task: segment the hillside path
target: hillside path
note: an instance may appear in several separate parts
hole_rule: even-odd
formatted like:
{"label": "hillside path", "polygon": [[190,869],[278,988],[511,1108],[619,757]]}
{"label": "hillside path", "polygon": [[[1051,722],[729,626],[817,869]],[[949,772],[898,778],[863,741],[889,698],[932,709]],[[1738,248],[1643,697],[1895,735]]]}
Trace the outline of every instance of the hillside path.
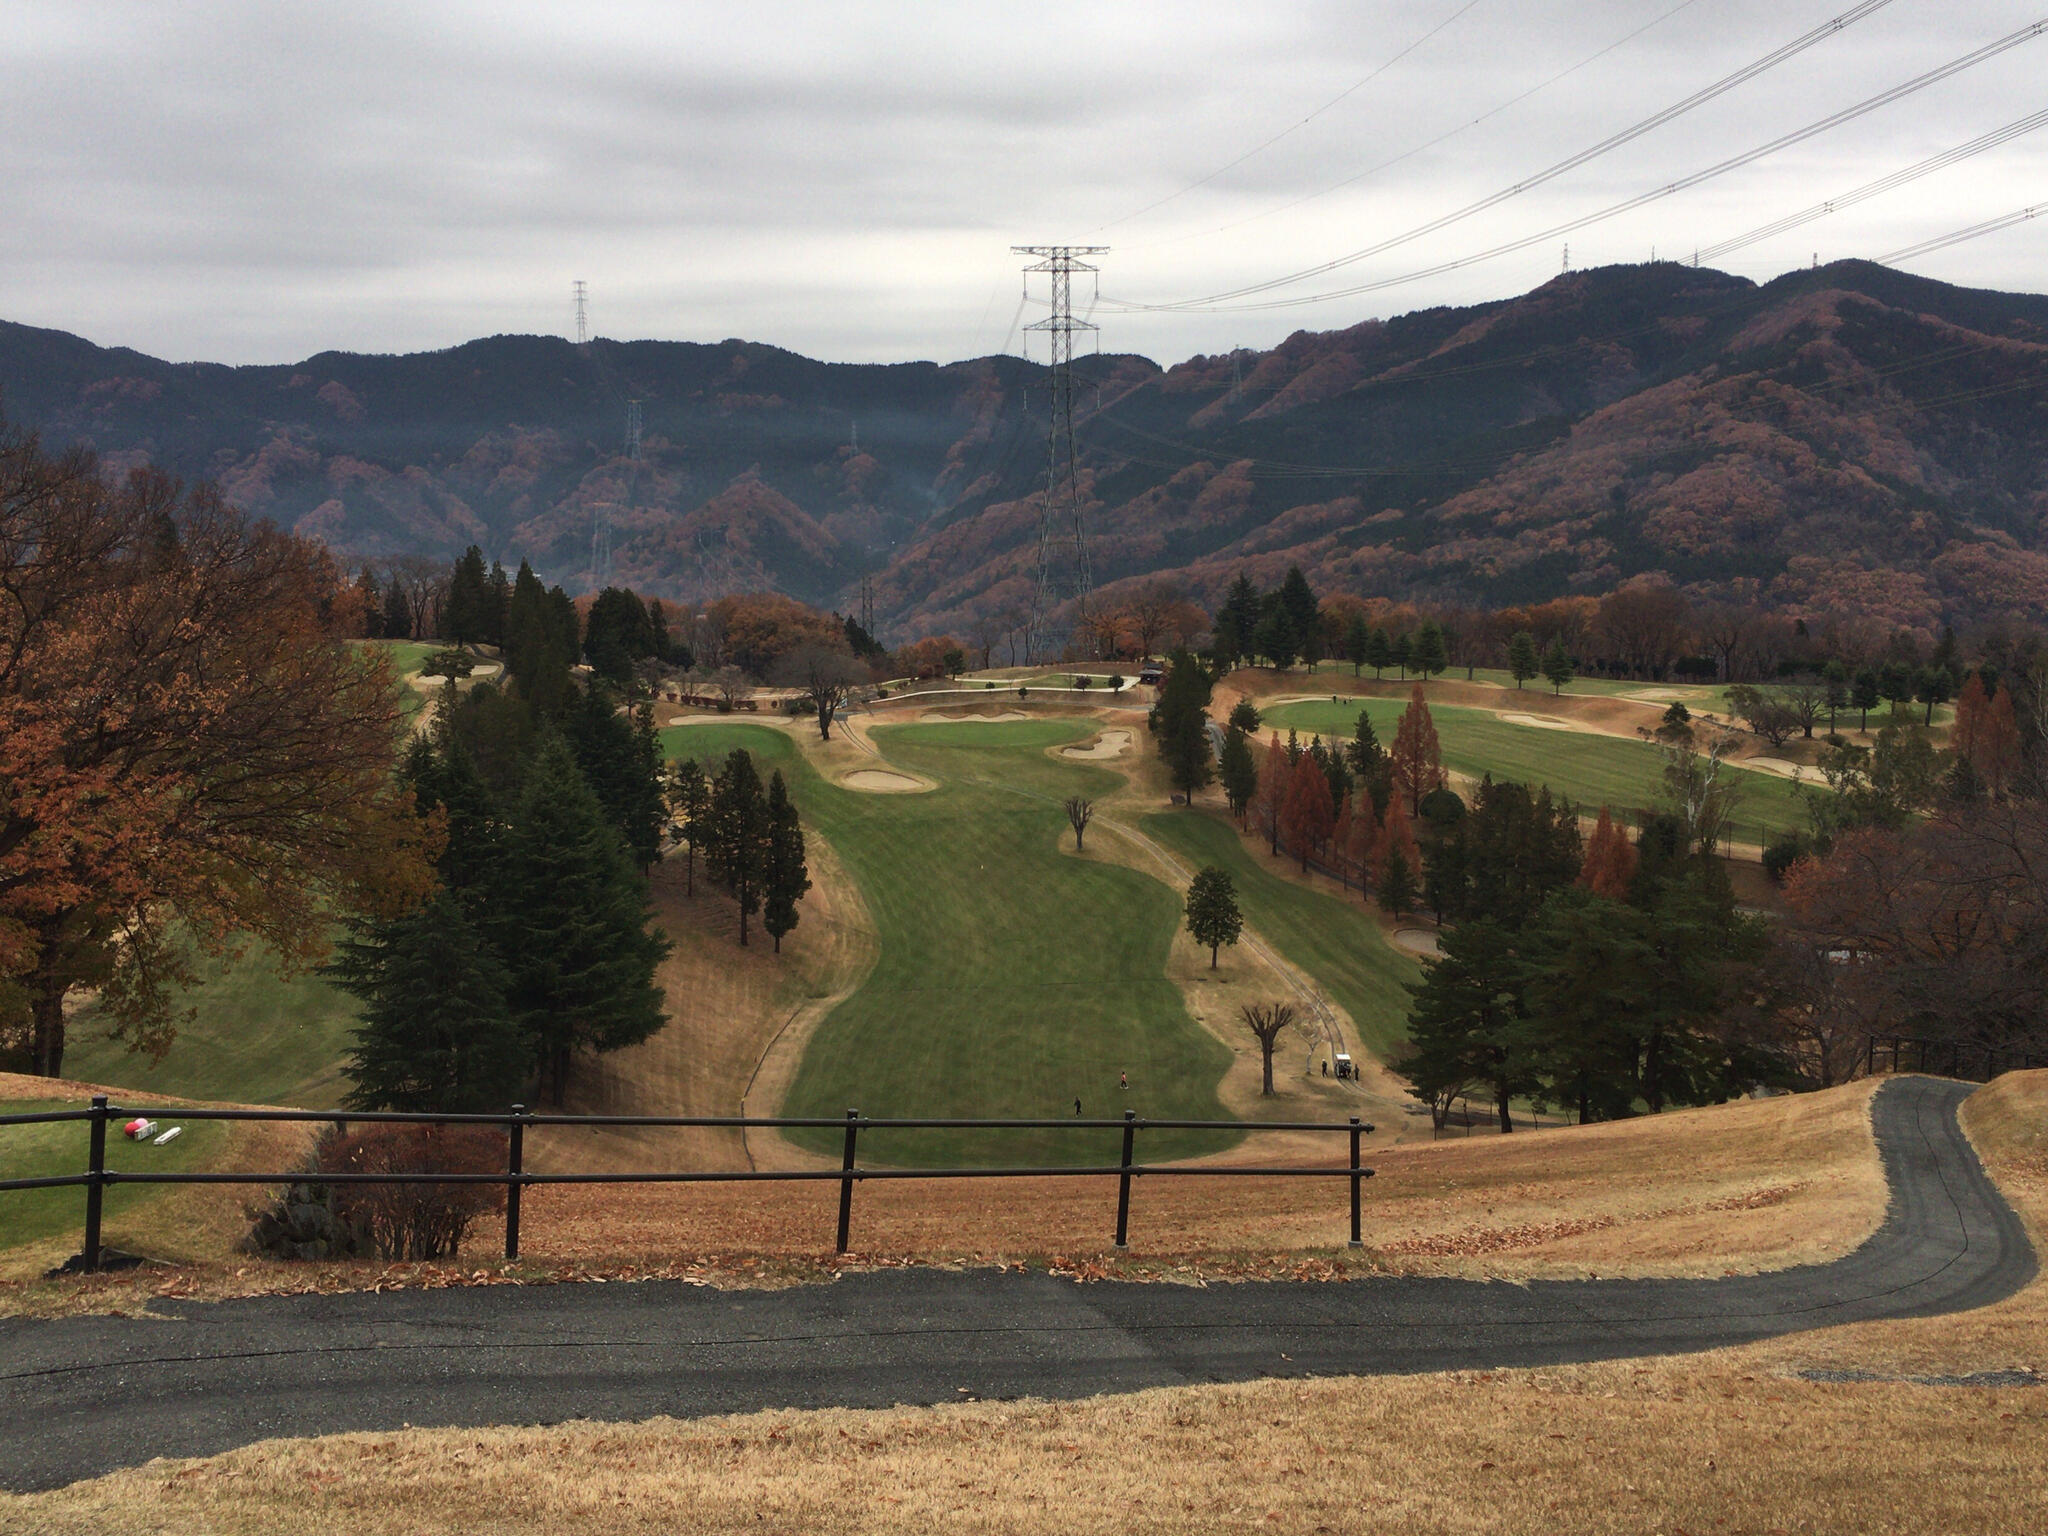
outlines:
{"label": "hillside path", "polygon": [[1884,1225],[1855,1253],[1827,1265],[1711,1280],[1592,1280],[1514,1284],[1435,1278],[1390,1278],[1319,1284],[1256,1282],[1194,1286],[1061,1280],[1042,1273],[915,1270],[846,1275],[835,1283],[772,1291],[724,1291],[670,1282],[555,1285],[161,1303],[159,1317],[0,1321],[0,1484],[19,1490],[49,1488],[159,1456],[203,1456],[268,1437],[423,1426],[551,1423],[573,1418],[620,1421],[770,1409],[936,1403],[1024,1395],[1067,1399],[1160,1386],[1269,1377],[1529,1366],[1710,1349],[1840,1323],[1961,1311],[2006,1297],[2033,1277],[2036,1262],[2018,1219],[1988,1180],[1956,1121],[1966,1084],[1914,1077],[1889,1082],[1873,1101],[1874,1126],[1892,1197]]}

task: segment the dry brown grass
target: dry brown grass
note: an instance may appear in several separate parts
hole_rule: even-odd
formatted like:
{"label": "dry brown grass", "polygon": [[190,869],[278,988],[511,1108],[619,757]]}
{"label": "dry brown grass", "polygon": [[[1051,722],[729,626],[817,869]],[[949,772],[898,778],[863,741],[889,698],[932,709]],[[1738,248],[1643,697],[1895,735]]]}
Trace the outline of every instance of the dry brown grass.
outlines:
{"label": "dry brown grass", "polygon": [[442,1531],[628,1533],[677,1531],[928,1532],[1208,1531],[1485,1533],[1965,1532],[2026,1528],[2047,1513],[2048,1393],[1788,1381],[1713,1358],[1550,1370],[1169,1389],[1075,1403],[978,1404],[878,1412],[770,1413],[701,1421],[518,1430],[429,1430],[261,1444],[198,1462],[153,1464],[48,1494],[0,1500],[0,1520],[23,1532],[270,1532],[285,1527],[367,1533]]}

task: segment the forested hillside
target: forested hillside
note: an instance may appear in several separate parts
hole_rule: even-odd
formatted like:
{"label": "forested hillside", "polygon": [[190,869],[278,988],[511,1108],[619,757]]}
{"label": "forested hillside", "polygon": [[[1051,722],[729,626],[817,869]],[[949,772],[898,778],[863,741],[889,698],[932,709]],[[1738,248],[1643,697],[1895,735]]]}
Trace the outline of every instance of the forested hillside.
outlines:
{"label": "forested hillside", "polygon": [[[2048,353],[2048,298],[1957,289],[1858,262],[1793,273],[1763,286],[1713,271],[1667,263],[1566,274],[1515,300],[1295,335],[1269,352],[1193,358],[1167,370],[1126,355],[1083,360],[1082,487],[1098,586],[1166,572],[1210,606],[1240,568],[1267,584],[1298,563],[1320,590],[1483,604],[1605,591],[1634,576],[1660,574],[1702,596],[1760,600],[1802,613],[1852,612],[1908,628],[1983,621],[2048,606],[2048,408],[2037,385]],[[0,324],[0,387],[9,416],[57,440],[90,439],[114,465],[150,459],[183,474],[210,474],[240,504],[330,542],[347,560],[454,554],[470,543],[575,589],[588,586],[594,523],[611,518],[616,582],[685,601],[763,587],[842,605],[861,576],[874,574],[878,627],[893,638],[955,626],[1028,602],[1044,461],[1045,370],[1012,357],[890,366],[823,364],[769,346],[498,337],[413,357],[326,354],[278,368],[171,364],[54,332]],[[644,415],[642,460],[624,454],[627,401]]]}

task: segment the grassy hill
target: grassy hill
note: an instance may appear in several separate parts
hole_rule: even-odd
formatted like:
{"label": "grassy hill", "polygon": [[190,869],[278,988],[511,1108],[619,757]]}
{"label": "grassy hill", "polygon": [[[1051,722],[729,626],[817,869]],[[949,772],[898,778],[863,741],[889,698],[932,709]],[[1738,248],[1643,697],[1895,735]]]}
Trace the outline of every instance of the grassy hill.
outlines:
{"label": "grassy hill", "polygon": [[[927,794],[873,796],[822,781],[780,732],[749,725],[684,726],[663,733],[669,752],[709,759],[741,745],[784,770],[806,820],[823,832],[858,883],[880,934],[880,959],[864,985],[822,1022],[804,1057],[785,1108],[793,1116],[839,1116],[852,1106],[871,1116],[1070,1117],[1077,1096],[1089,1118],[1120,1114],[1126,1107],[1159,1118],[1225,1118],[1216,1093],[1230,1054],[1190,1018],[1164,968],[1179,916],[1179,896],[1165,884],[1120,865],[1072,856],[1061,798],[1106,793],[1118,780],[1106,769],[1049,758],[1046,749],[1090,734],[1086,722],[883,726],[873,736],[887,761],[941,786]],[[899,1163],[1115,1161],[1115,1133],[1090,1144],[1071,1134],[1035,1132],[1004,1136],[936,1130],[874,1137],[870,1155]],[[1186,1155],[1218,1144],[1183,1132],[1147,1137],[1148,1157]],[[837,1151],[837,1132],[798,1138],[822,1151]],[[1120,1071],[1131,1075],[1128,1094],[1117,1088]]]}

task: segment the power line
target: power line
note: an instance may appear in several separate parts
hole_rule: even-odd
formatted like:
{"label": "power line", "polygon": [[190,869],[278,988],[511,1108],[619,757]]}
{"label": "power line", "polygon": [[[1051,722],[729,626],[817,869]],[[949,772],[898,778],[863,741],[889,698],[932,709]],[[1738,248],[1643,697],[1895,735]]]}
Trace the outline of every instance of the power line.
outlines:
{"label": "power line", "polygon": [[[2048,32],[2046,18],[1845,109],[1664,186],[1516,240],[1404,274],[1309,295],[1242,304],[1201,301],[1164,305],[1129,304],[1110,299],[1112,309],[1121,312],[1189,311],[1232,312],[1296,308],[1390,288],[1447,273],[1552,240],[1684,191],[1892,104]],[[1279,285],[1275,282],[1238,291],[1249,295]]]}
{"label": "power line", "polygon": [[1175,304],[1131,305],[1130,309],[1163,310],[1198,308],[1244,297],[1313,278],[1431,234],[1542,185],[1623,146],[1713,100],[1839,33],[1889,4],[1893,0],[1861,0],[1856,6],[1647,118],[1519,182],[1433,220],[1359,250],[1282,277]]}
{"label": "power line", "polygon": [[1203,231],[1144,243],[1122,249],[1149,249],[1222,233],[1286,212],[1356,184],[1437,147],[1507,111],[1587,67],[1687,9],[1700,0],[1679,0],[1679,3],[1610,44],[1474,118],[1353,175],[1292,200]]}
{"label": "power line", "polygon": [[1476,7],[1482,0],[1469,0],[1459,9],[1364,77],[1290,126],[1273,135],[1214,171],[1134,211],[1097,227],[1089,233],[1098,233],[1142,216],[1210,183],[1267,150],[1331,110],[1379,77]]}
{"label": "power line", "polygon": [[1696,255],[1712,260],[1818,219],[1962,161],[2048,125],[2048,109],[2033,114],[1936,155],[1830,199],[1727,240],[1702,248]]}
{"label": "power line", "polygon": [[1875,258],[1880,264],[1891,265],[2008,228],[2048,212],[2048,204],[2036,204],[1999,217],[1914,244]]}

